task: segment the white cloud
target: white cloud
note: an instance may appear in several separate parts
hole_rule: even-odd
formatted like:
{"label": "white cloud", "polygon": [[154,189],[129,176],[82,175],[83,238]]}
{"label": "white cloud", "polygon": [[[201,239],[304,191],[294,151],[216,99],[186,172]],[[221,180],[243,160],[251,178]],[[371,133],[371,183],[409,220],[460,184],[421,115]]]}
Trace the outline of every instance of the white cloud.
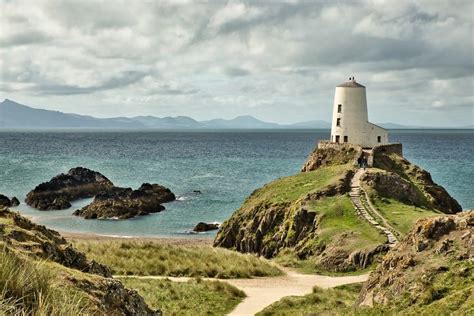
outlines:
{"label": "white cloud", "polygon": [[353,74],[367,87],[372,120],[413,124],[422,123],[423,115],[409,116],[413,111],[428,113],[433,125],[453,124],[452,117],[459,117],[459,124],[471,124],[472,116],[464,115],[466,108],[473,105],[474,39],[471,1],[457,1],[453,4],[439,1],[358,1],[351,2],[305,1],[273,2],[211,2],[85,1],[3,1],[0,5],[0,63],[2,96],[24,103],[52,109],[102,116],[132,115],[187,115],[200,119],[250,114],[272,121],[288,122],[312,119],[329,119],[334,86]]}

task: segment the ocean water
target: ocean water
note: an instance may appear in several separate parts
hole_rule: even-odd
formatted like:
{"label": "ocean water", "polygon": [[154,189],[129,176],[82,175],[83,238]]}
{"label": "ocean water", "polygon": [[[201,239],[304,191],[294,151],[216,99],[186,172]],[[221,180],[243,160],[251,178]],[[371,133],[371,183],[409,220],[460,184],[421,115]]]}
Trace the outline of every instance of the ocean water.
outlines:
{"label": "ocean water", "polygon": [[[74,210],[89,203],[91,199],[76,201],[71,209],[59,211],[36,211],[23,203],[17,209],[22,213],[33,217],[34,221],[56,230],[126,236],[162,236],[211,237],[216,233],[191,234],[192,227],[199,222],[222,222],[230,216],[253,190],[274,179],[296,173],[318,141],[329,137],[329,130],[177,131],[66,131],[0,131],[0,193],[24,200],[26,193],[42,182],[73,167],[82,166],[101,172],[116,185],[137,188],[144,182],[159,183],[168,187],[179,197],[177,201],[165,204],[166,210],[159,213],[127,220],[87,220],[71,215]],[[429,171],[436,182],[442,185],[460,202],[464,209],[474,208],[474,197],[472,183],[474,176],[474,130],[399,130],[390,132],[391,141],[403,143],[405,157]],[[192,193],[198,189],[202,194]]]}

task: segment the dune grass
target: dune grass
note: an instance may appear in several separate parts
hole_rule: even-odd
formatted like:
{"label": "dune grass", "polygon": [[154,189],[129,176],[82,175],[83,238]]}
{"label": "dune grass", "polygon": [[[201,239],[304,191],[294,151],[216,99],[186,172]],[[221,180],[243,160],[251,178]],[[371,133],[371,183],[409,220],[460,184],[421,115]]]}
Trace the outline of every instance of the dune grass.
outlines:
{"label": "dune grass", "polygon": [[3,248],[0,252],[0,315],[86,315],[93,314],[89,301],[78,293],[73,292],[69,287],[64,287],[56,278],[45,262],[35,261],[25,258],[20,258]]}
{"label": "dune grass", "polygon": [[176,282],[166,279],[143,279],[131,277],[119,278],[123,284],[129,288],[134,289],[142,296],[150,307],[162,310],[164,315],[225,315],[244,299],[245,294],[240,290],[224,282],[216,281],[206,281],[199,278],[185,282]]}
{"label": "dune grass", "polygon": [[80,250],[85,252],[88,257],[111,267],[115,275],[151,275],[223,278],[247,278],[259,276],[276,276],[283,273],[268,261],[249,254],[244,254],[220,248],[214,248],[209,245],[182,245],[164,244],[159,241],[108,241],[77,241],[73,244]]}

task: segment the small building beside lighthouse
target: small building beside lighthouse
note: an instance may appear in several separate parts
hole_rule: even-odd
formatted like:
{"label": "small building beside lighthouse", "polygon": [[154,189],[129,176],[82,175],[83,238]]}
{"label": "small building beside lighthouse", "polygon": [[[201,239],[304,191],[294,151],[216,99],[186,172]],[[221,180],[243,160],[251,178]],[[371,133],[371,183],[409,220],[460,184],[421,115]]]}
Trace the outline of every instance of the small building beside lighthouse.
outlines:
{"label": "small building beside lighthouse", "polygon": [[348,143],[360,145],[364,148],[372,148],[376,146],[388,144],[388,134],[387,130],[368,121],[368,112],[365,86],[357,83],[354,77],[350,77],[348,81],[337,86],[335,92],[330,142],[337,143]]}

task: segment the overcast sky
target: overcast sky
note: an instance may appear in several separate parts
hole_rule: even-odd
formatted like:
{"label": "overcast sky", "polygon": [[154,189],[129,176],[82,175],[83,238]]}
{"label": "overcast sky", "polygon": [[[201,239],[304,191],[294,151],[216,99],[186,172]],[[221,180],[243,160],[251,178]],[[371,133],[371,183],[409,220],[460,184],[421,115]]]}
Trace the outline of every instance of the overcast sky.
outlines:
{"label": "overcast sky", "polygon": [[474,124],[474,1],[437,0],[417,1],[229,1],[190,2],[140,1],[19,1],[0,0],[0,57],[1,77],[0,96],[31,106],[103,117],[145,115],[166,116],[187,115],[199,120],[219,117],[228,118],[249,114],[263,120],[284,123],[321,119],[330,120],[335,87],[352,75],[367,88],[369,118],[375,122],[446,126]]}

